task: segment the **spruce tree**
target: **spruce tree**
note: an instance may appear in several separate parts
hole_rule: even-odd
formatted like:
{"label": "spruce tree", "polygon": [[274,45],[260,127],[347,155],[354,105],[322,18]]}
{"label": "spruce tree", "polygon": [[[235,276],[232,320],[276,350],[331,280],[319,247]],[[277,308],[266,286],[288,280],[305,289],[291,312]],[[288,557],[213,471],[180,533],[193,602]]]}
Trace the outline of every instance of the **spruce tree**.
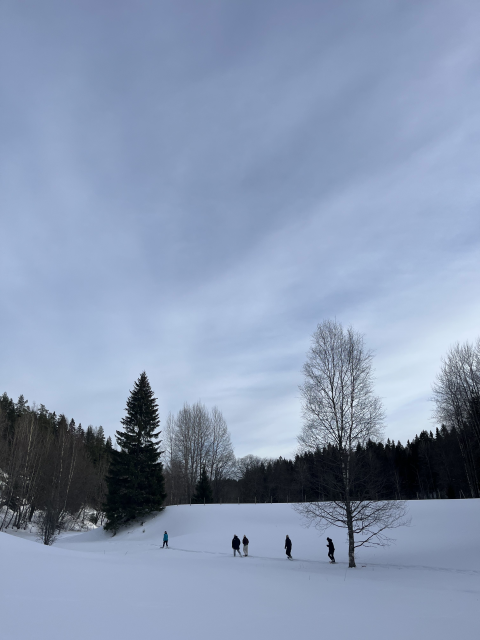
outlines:
{"label": "spruce tree", "polygon": [[160,433],[158,429],[160,423],[157,403],[145,372],[143,372],[135,383],[127,402],[126,417],[121,420],[124,430],[116,432],[116,439],[120,449],[111,451],[111,462],[107,479],[108,493],[105,508],[106,521],[105,529],[115,531],[124,523],[155,511],[160,511],[165,498],[163,468],[159,460],[160,454],[158,437]]}
{"label": "spruce tree", "polygon": [[204,503],[208,504],[212,502],[212,491],[211,484],[208,477],[205,466],[203,467],[200,478],[196,485],[195,494],[193,500],[194,503]]}

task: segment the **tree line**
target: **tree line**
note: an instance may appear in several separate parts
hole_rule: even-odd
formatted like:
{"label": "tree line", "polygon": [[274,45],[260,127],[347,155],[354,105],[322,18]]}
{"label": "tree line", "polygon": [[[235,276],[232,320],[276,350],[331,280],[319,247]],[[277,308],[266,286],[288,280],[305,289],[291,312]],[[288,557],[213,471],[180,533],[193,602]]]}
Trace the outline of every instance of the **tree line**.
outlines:
{"label": "tree line", "polygon": [[186,403],[178,413],[168,415],[161,437],[158,407],[145,371],[136,382],[127,403],[123,429],[116,432],[116,449],[101,427],[84,429],[64,416],[49,412],[44,406],[30,408],[22,395],[16,403],[5,393],[0,398],[0,530],[10,526],[25,527],[34,519],[45,543],[49,545],[66,525],[88,519],[115,532],[125,522],[163,508],[164,504],[243,502],[292,502],[309,523],[331,523],[349,528],[351,567],[356,546],[384,539],[382,532],[403,522],[405,499],[480,497],[480,342],[453,346],[446,355],[432,390],[436,417],[441,426],[433,432],[423,431],[405,444],[381,440],[384,417],[381,401],[373,393],[372,354],[364,347],[363,336],[330,320],[318,325],[304,368],[302,392],[304,425],[298,438],[299,449],[294,459],[263,459],[250,455],[236,460],[226,421],[218,408]]}
{"label": "tree line", "polygon": [[[453,346],[442,361],[440,372],[434,384],[434,396],[435,416],[441,425],[433,431],[423,431],[405,444],[376,438],[357,442],[351,453],[362,488],[378,499],[392,500],[473,498],[480,497],[480,421],[480,340],[474,345],[468,343]],[[233,452],[227,447],[229,464],[227,473],[222,476],[210,498],[214,502],[301,502],[317,500],[326,501],[334,499],[337,494],[331,484],[332,470],[339,458],[339,448],[330,435],[324,444],[306,439],[304,434],[303,447],[292,460],[284,458],[272,459],[249,455],[233,461]],[[188,462],[196,457],[193,453],[186,455],[187,451],[195,451],[195,447],[182,449],[177,441],[177,453],[173,454],[172,434],[183,427],[177,418],[170,416],[167,422],[166,448],[167,503],[188,503],[195,494],[192,489],[202,464],[197,463],[196,471]],[[189,467],[193,471],[189,485],[183,480],[182,490],[176,491],[174,487]],[[352,485],[353,496],[360,496],[360,485]],[[204,438],[204,451],[208,452],[208,438]],[[199,442],[190,434],[189,443]]]}
{"label": "tree line", "polygon": [[42,404],[38,407],[30,407],[22,394],[16,403],[5,393],[0,398],[0,484],[1,490],[0,531],[8,527],[25,528],[34,520],[44,544],[51,544],[61,530],[85,519],[87,515],[95,525],[102,520],[106,491],[106,472],[108,468],[112,446],[111,438],[105,439],[102,427],[94,428],[90,426],[85,430],[73,420],[68,421],[64,415],[50,412]]}
{"label": "tree line", "polygon": [[[377,487],[376,496],[389,500],[467,498],[476,497],[470,486],[457,434],[443,426],[432,432],[423,431],[405,445],[400,442],[394,443],[388,439],[386,443],[369,441],[365,446],[359,445],[354,453],[368,462],[368,472],[372,485]],[[326,489],[324,477],[338,453],[333,445],[315,451],[298,454],[292,460],[284,458],[272,459],[247,456],[237,461],[239,475],[236,494],[241,502],[300,502],[314,500],[331,500],[336,492]],[[477,451],[477,474],[480,469],[480,451]]]}

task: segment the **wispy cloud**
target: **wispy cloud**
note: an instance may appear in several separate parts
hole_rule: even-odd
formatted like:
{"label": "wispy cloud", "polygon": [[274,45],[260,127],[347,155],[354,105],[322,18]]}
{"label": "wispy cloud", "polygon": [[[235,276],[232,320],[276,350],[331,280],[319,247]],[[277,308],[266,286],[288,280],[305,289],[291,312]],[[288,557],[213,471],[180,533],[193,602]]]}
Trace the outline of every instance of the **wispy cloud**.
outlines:
{"label": "wispy cloud", "polygon": [[333,316],[363,332],[376,354],[377,386],[388,410],[388,436],[404,440],[431,426],[430,387],[441,356],[452,342],[478,336],[480,160],[479,6],[477,2],[362,2],[272,2],[195,3],[97,3],[73,5],[57,2],[4,4],[0,24],[2,116],[0,123],[0,286],[2,345],[0,384],[10,395],[22,394],[85,423],[103,424],[109,434],[117,429],[129,388],[145,367],[159,398],[162,415],[198,398],[223,409],[239,454],[291,455],[301,420],[298,389],[306,350],[317,322]]}

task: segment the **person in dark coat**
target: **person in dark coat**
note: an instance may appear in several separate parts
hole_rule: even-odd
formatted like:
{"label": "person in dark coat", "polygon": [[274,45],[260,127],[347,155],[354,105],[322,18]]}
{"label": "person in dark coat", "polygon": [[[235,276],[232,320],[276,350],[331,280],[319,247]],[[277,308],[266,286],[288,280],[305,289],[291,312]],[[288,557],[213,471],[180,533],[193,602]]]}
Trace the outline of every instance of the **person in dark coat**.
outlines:
{"label": "person in dark coat", "polygon": [[163,549],[166,546],[168,549],[168,535],[167,531],[165,531],[163,537]]}
{"label": "person in dark coat", "polygon": [[243,552],[245,557],[249,556],[248,555],[248,547],[249,541],[245,534],[242,541],[243,547]]}
{"label": "person in dark coat", "polygon": [[286,554],[288,558],[288,559],[292,559],[291,553],[292,545],[291,539],[290,539],[288,535],[286,535],[285,546]]}
{"label": "person in dark coat", "polygon": [[236,555],[237,552],[242,558],[242,555],[240,551],[240,539],[236,536],[235,534],[232,540],[232,548],[234,552],[234,558]]}
{"label": "person in dark coat", "polygon": [[333,542],[331,538],[327,537],[328,556],[330,559],[330,563],[335,563],[334,553],[335,549]]}

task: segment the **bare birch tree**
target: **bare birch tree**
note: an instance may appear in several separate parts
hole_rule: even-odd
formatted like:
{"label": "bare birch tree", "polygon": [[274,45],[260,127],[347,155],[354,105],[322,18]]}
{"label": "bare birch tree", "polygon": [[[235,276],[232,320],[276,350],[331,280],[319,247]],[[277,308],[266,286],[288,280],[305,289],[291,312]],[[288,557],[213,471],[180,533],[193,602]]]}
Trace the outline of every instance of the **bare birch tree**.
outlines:
{"label": "bare birch tree", "polygon": [[365,446],[368,441],[380,438],[383,426],[384,414],[380,399],[374,395],[373,386],[372,353],[365,348],[363,336],[351,328],[345,329],[336,321],[327,320],[317,326],[304,368],[304,383],[300,388],[303,400],[304,427],[298,439],[301,451],[306,452],[326,448],[332,448],[331,464],[322,476],[327,494],[336,496],[333,501],[306,502],[295,505],[295,509],[306,521],[308,525],[312,524],[322,531],[331,526],[346,528],[348,536],[349,567],[355,567],[355,549],[363,545],[386,545],[389,540],[385,534],[386,530],[406,524],[404,502],[382,500],[381,488],[375,480],[378,476],[369,466],[368,458],[361,454],[358,445]]}
{"label": "bare birch tree", "polygon": [[480,498],[480,478],[478,477],[476,460],[480,443],[480,338],[475,344],[467,343],[454,345],[442,360],[440,371],[433,386],[433,399],[435,403],[434,415],[438,422],[456,433],[472,498]]}
{"label": "bare birch tree", "polygon": [[38,494],[38,486],[42,468],[42,464],[48,451],[49,443],[46,438],[43,438],[37,424],[38,420],[36,415],[33,411],[24,413],[19,420],[15,432],[15,441],[11,449],[18,449],[21,453],[22,465],[17,490],[17,511],[13,526],[17,528],[25,528],[33,515],[35,506],[35,501]]}

